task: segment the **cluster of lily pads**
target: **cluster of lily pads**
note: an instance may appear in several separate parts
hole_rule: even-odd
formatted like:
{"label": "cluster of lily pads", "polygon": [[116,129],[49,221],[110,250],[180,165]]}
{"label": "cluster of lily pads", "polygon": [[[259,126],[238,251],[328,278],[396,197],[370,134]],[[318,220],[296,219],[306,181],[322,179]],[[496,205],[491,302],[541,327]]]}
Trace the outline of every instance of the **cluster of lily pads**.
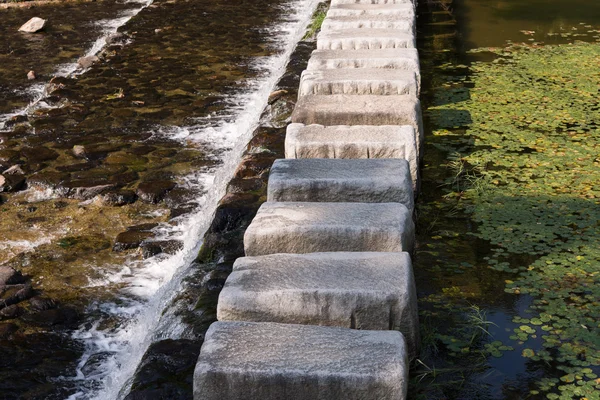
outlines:
{"label": "cluster of lily pads", "polygon": [[[453,78],[436,96],[436,104],[428,110],[438,145],[450,154],[445,166],[455,171],[445,197],[477,224],[471,234],[493,246],[486,260],[487,267],[508,277],[505,281],[505,293],[531,297],[527,319],[517,315],[513,320],[517,327],[510,338],[514,343],[489,342],[479,347],[496,357],[518,345],[529,367],[544,371],[533,383],[528,396],[552,399],[600,399],[600,136],[599,69],[600,45],[576,42],[567,45],[545,46],[512,45],[501,49],[483,49],[495,57],[494,62],[476,62],[469,66],[458,66],[468,72],[460,79]],[[453,352],[459,354],[465,347],[465,334],[445,338],[437,336]]]}

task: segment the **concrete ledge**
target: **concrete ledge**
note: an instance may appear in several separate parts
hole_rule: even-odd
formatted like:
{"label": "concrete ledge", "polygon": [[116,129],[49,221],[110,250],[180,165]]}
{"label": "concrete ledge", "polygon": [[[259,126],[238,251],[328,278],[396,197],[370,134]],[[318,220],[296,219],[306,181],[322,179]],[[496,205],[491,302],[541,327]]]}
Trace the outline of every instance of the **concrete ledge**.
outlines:
{"label": "concrete ledge", "polygon": [[256,257],[246,257],[237,259],[230,275],[219,297],[217,315],[219,320],[287,323],[313,325],[324,325],[366,330],[398,330],[402,332],[407,342],[409,358],[416,357],[419,339],[417,301],[411,261],[409,253],[371,253],[333,252],[335,253],[279,254]]}
{"label": "concrete ledge", "polygon": [[340,125],[412,125],[418,134],[418,143],[422,142],[423,137],[422,120],[420,103],[417,97],[408,95],[391,95],[387,96],[369,95],[331,95],[327,96],[313,95],[307,95],[299,98],[291,117],[293,123],[314,124],[319,124],[327,126]]}
{"label": "concrete ledge", "polygon": [[324,50],[349,50],[372,49],[379,49],[412,48],[416,47],[416,42],[415,37],[412,33],[408,33],[393,29],[347,29],[338,31],[321,31],[317,37],[317,49]]}
{"label": "concrete ledge", "polygon": [[388,252],[411,251],[414,243],[414,225],[411,211],[404,205],[397,203],[326,203],[304,202],[267,202],[262,205],[243,237],[246,256],[254,256],[281,253],[301,253],[340,251],[350,251],[361,252],[365,251]]}
{"label": "concrete ledge", "polygon": [[413,186],[408,161],[401,159],[280,159],[275,161],[269,175],[267,201],[290,202],[338,202],[383,203],[396,202],[404,205],[410,210],[414,210],[414,201]]}
{"label": "concrete ledge", "polygon": [[418,84],[416,76],[413,72],[397,70],[373,69],[347,69],[343,70],[319,70],[303,71],[300,84],[298,96],[315,95],[347,94],[364,95],[409,95],[418,96],[419,92]]}
{"label": "concrete ledge", "polygon": [[393,16],[399,18],[410,19],[414,20],[416,17],[415,9],[412,3],[388,4],[332,4],[327,13],[327,17],[370,16],[377,16],[382,15]]}
{"label": "concrete ledge", "polygon": [[416,189],[418,177],[418,169],[419,157],[417,137],[413,126],[333,126],[327,127],[319,125],[290,124],[287,128],[285,143],[285,157],[289,159],[298,158],[346,158],[351,159],[364,158],[400,158],[405,159],[409,162],[413,185]]}
{"label": "concrete ledge", "polygon": [[358,16],[326,17],[321,26],[321,31],[326,32],[349,29],[392,29],[411,34],[415,32],[414,22],[415,22],[414,18],[410,18],[406,19],[395,16],[381,15],[375,15],[371,16]]}
{"label": "concrete ledge", "polygon": [[398,331],[363,331],[338,328],[268,323],[234,322],[215,322],[208,330],[194,374],[194,400],[323,400],[341,399],[348,400],[403,400],[406,396],[408,372],[404,339]]}
{"label": "concrete ledge", "polygon": [[315,50],[312,54],[307,66],[307,70],[338,69],[359,68],[395,69],[414,72],[420,80],[420,73],[419,58],[417,50],[413,48],[397,48],[395,49],[367,50]]}

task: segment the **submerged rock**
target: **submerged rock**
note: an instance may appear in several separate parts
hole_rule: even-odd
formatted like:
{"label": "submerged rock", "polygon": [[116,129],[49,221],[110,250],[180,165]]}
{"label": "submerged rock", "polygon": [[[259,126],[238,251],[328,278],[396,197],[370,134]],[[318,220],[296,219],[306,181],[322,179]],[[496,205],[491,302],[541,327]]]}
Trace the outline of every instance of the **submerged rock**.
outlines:
{"label": "submerged rock", "polygon": [[131,190],[119,190],[115,191],[110,191],[107,193],[101,195],[100,198],[101,202],[105,205],[112,206],[121,206],[134,203],[137,199],[137,196],[135,192]]}
{"label": "submerged rock", "polygon": [[173,189],[176,185],[176,183],[172,181],[146,181],[139,184],[136,192],[140,199],[146,202],[156,204],[163,200],[166,194]]}
{"label": "submerged rock", "polygon": [[11,305],[16,304],[29,298],[34,296],[34,292],[30,284],[16,284],[14,285],[6,285],[0,288],[0,309],[7,307]]}
{"label": "submerged rock", "polygon": [[18,330],[18,326],[12,323],[0,323],[0,340],[8,339],[9,338]]}
{"label": "submerged rock", "polygon": [[95,63],[100,60],[99,59],[99,58],[95,56],[86,56],[88,57],[83,57],[79,58],[77,62],[81,68],[85,69],[89,68]]}
{"label": "submerged rock", "polygon": [[19,28],[19,31],[29,33],[35,33],[40,31],[44,29],[46,25],[47,20],[37,17],[33,17]]}
{"label": "submerged rock", "polygon": [[156,236],[152,231],[158,224],[151,224],[145,224],[129,227],[127,231],[118,234],[113,247],[113,251],[119,252],[125,250],[138,248],[144,241]]}
{"label": "submerged rock", "polygon": [[183,247],[183,242],[176,240],[164,240],[162,241],[151,241],[145,242],[141,244],[142,255],[145,259],[162,253],[173,254],[175,253]]}
{"label": "submerged rock", "polygon": [[8,266],[0,266],[0,287],[7,285],[11,285],[20,284],[25,282],[25,278],[20,271],[18,271]]}
{"label": "submerged rock", "polygon": [[4,175],[0,175],[0,192],[15,192],[24,189],[25,185],[25,176],[20,174],[8,174]]}
{"label": "submerged rock", "polygon": [[36,79],[36,75],[34,71],[32,70],[28,72],[27,76],[28,80],[34,80]]}

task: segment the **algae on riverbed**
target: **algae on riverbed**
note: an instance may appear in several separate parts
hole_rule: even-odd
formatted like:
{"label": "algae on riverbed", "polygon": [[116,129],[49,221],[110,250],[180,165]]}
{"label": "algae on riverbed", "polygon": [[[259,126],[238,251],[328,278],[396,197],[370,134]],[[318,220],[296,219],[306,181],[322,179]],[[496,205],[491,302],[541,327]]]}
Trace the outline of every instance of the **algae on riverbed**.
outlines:
{"label": "algae on riverbed", "polygon": [[[516,328],[502,350],[518,349],[532,378],[528,385],[528,398],[540,396],[551,399],[600,398],[600,252],[600,135],[596,124],[600,119],[600,109],[598,105],[600,45],[575,43],[556,46],[513,46],[502,49],[482,49],[495,57],[494,62],[475,62],[461,79],[454,77],[437,94],[428,115],[433,123],[436,146],[451,155],[445,164],[456,173],[447,182],[446,199],[478,225],[471,235],[493,246],[487,260],[487,267],[505,278],[505,293],[530,297],[530,302],[524,313],[513,318]],[[459,346],[456,353],[471,352]]]}

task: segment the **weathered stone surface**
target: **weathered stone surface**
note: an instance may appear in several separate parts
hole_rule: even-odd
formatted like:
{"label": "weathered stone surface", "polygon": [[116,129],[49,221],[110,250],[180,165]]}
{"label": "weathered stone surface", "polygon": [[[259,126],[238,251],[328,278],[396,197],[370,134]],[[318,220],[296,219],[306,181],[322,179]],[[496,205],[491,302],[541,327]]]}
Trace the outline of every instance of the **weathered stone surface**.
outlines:
{"label": "weathered stone surface", "polygon": [[146,202],[155,204],[163,200],[167,193],[171,190],[176,186],[175,182],[169,181],[159,180],[161,181],[151,181],[141,182],[138,186],[136,193],[140,199]]}
{"label": "weathered stone surface", "polygon": [[410,95],[417,96],[419,91],[417,79],[415,73],[409,71],[378,69],[342,69],[338,70],[327,69],[323,70],[308,70],[303,72],[299,89],[299,97],[307,95],[323,95],[340,94],[363,95]]}
{"label": "weathered stone surface", "polygon": [[380,15],[370,15],[368,16],[350,16],[328,17],[323,21],[321,29],[322,32],[329,32],[338,30],[355,29],[393,29],[412,34],[415,31],[414,26],[414,18],[400,18],[396,16]]}
{"label": "weathered stone surface", "polygon": [[155,236],[152,230],[157,227],[158,224],[148,223],[150,224],[145,224],[128,227],[127,231],[118,234],[113,247],[113,251],[122,251],[137,248],[146,240]]}
{"label": "weathered stone surface", "polygon": [[7,307],[11,305],[16,304],[33,296],[34,292],[30,284],[16,284],[12,285],[8,285],[0,287],[0,309]]}
{"label": "weathered stone surface", "polygon": [[335,326],[367,330],[399,330],[405,335],[410,358],[416,356],[419,340],[417,301],[411,261],[409,253],[379,253],[331,252],[333,253],[283,254],[240,258],[235,262],[232,273],[228,278],[219,298],[217,316],[219,320],[265,322]]}
{"label": "weathered stone surface", "polygon": [[35,71],[31,70],[27,73],[27,79],[30,80],[35,80],[36,78],[36,76]]}
{"label": "weathered stone surface", "polygon": [[85,69],[89,68],[100,59],[96,56],[85,56],[87,57],[82,57],[77,60],[77,62],[81,68]]}
{"label": "weathered stone surface", "polygon": [[419,136],[419,144],[423,141],[423,134],[421,108],[418,98],[408,95],[391,95],[387,96],[367,95],[332,95],[326,96],[309,95],[299,98],[292,116],[292,123],[319,124],[327,126],[340,125],[410,125],[414,127]]}
{"label": "weathered stone surface", "polygon": [[408,3],[388,4],[362,4],[358,3],[336,4],[332,4],[327,13],[327,17],[364,16],[385,15],[398,17],[396,18],[412,19],[416,18],[415,9],[411,3],[407,2]]}
{"label": "weathered stone surface", "polygon": [[295,123],[288,125],[285,143],[285,157],[290,159],[295,158],[347,158],[351,159],[362,158],[403,158],[409,162],[412,178],[415,185],[418,179],[418,166],[419,160],[418,143],[414,128],[408,125],[400,126],[334,126],[326,127],[322,125],[307,125]]}
{"label": "weathered stone surface", "polygon": [[400,400],[406,397],[408,367],[404,339],[398,331],[363,331],[338,328],[268,323],[230,322],[215,322],[208,331],[195,369],[194,382],[194,399],[199,400],[330,400],[334,399],[355,400]]}
{"label": "weathered stone surface", "polygon": [[19,31],[29,33],[35,33],[40,31],[44,29],[47,21],[41,18],[37,17],[33,17],[19,28]]}
{"label": "weathered stone surface", "polygon": [[322,50],[342,50],[381,49],[414,48],[416,45],[415,36],[411,33],[406,33],[398,30],[390,29],[343,29],[345,30],[322,31],[317,35],[317,49]]}
{"label": "weathered stone surface", "polygon": [[332,0],[331,5],[349,4],[372,5],[386,5],[405,4],[409,4],[413,5],[417,2],[410,0]]}
{"label": "weathered stone surface", "polygon": [[252,256],[281,253],[303,253],[337,251],[377,251],[388,252],[411,251],[414,240],[414,224],[412,218],[412,212],[400,203],[325,203],[303,202],[267,202],[262,205],[244,235],[245,255]]}
{"label": "weathered stone surface", "polygon": [[100,200],[103,204],[111,206],[121,206],[134,203],[137,199],[137,196],[135,192],[131,190],[116,190],[114,191],[110,191],[107,193],[100,195]]}
{"label": "weathered stone surface", "polygon": [[18,174],[6,174],[4,175],[0,175],[0,192],[15,192],[25,188],[25,176]]}
{"label": "weathered stone surface", "polygon": [[419,58],[417,50],[413,48],[398,48],[394,49],[364,50],[315,50],[312,54],[307,66],[307,70],[334,69],[357,68],[380,68],[404,70],[415,72],[420,79],[420,72]]}
{"label": "weathered stone surface", "polygon": [[403,204],[410,210],[414,210],[414,202],[413,185],[408,162],[403,159],[279,159],[274,162],[269,178],[267,201],[290,202],[339,202],[382,203],[395,202]]}

